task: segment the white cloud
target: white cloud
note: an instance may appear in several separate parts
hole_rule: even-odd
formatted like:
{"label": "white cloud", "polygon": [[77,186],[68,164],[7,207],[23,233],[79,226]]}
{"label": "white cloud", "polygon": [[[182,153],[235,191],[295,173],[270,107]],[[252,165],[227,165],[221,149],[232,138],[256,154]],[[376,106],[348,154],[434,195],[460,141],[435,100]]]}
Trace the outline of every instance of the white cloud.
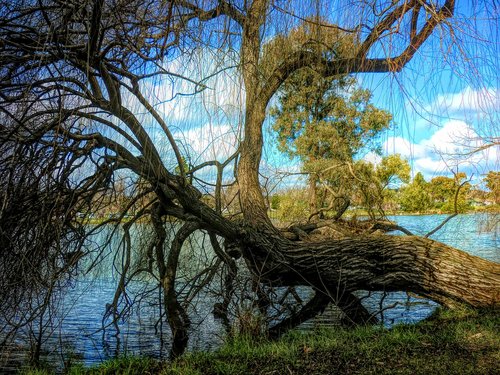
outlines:
{"label": "white cloud", "polygon": [[477,175],[492,170],[498,170],[500,151],[498,145],[480,150],[488,144],[467,123],[457,120],[450,120],[428,138],[416,143],[411,142],[401,137],[390,137],[383,145],[385,151],[390,154],[398,153],[407,158],[412,164],[415,172],[422,172],[427,179],[440,174],[451,174],[450,170],[465,172],[469,175],[473,173]]}
{"label": "white cloud", "polygon": [[404,157],[410,159],[422,157],[427,153],[424,146],[419,144],[415,144],[411,142],[404,138],[397,136],[399,137],[389,137],[385,143],[384,142],[383,148],[392,154],[400,154]]}
{"label": "white cloud", "polygon": [[226,120],[239,116],[245,99],[245,92],[240,75],[232,65],[233,59],[231,55],[221,55],[220,51],[215,51],[207,48],[198,50],[188,57],[184,56],[169,62],[162,68],[173,74],[154,77],[145,82],[141,83],[144,95],[159,113],[161,117],[170,122],[197,122],[200,126],[202,121],[208,117]]}
{"label": "white cloud", "polygon": [[237,149],[239,136],[239,130],[229,125],[218,125],[206,124],[206,125],[188,130],[183,132],[175,132],[174,137],[185,147],[195,163],[198,164],[206,161],[215,160],[222,162],[234,153]]}
{"label": "white cloud", "polygon": [[378,165],[381,161],[382,160],[381,156],[377,154],[374,152],[368,152],[362,159],[373,164],[374,165]]}
{"label": "white cloud", "polygon": [[468,148],[477,148],[482,142],[476,132],[467,124],[463,121],[457,120],[451,120],[446,122],[443,127],[439,129],[432,135],[430,139],[421,141],[420,145],[426,148],[434,149],[436,152],[446,154],[461,154]]}
{"label": "white cloud", "polygon": [[486,88],[475,90],[470,87],[467,87],[460,92],[452,94],[452,93],[441,95],[438,96],[435,101],[426,107],[426,110],[431,113],[440,114],[444,112],[450,113],[463,112],[488,112],[500,110],[500,91],[496,88]]}
{"label": "white cloud", "polygon": [[423,173],[427,177],[432,177],[438,174],[447,174],[451,172],[448,170],[448,164],[443,160],[437,160],[430,157],[420,158],[415,160],[413,164],[415,170]]}
{"label": "white cloud", "polygon": [[207,110],[214,113],[220,113],[229,118],[240,115],[244,106],[245,100],[245,90],[239,74],[235,74],[234,70],[231,69],[216,76],[207,83],[210,87],[210,88],[202,92],[203,104]]}

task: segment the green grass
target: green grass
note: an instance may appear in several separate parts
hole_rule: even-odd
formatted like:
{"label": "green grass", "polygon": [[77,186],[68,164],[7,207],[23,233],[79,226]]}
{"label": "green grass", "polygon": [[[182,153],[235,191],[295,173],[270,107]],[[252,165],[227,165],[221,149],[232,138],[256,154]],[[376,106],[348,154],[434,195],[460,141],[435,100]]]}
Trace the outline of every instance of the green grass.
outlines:
{"label": "green grass", "polygon": [[[173,362],[160,362],[142,358],[122,358],[104,363],[97,367],[88,369],[77,367],[71,369],[70,374],[159,374],[163,375],[257,374],[497,374],[500,361],[500,319],[498,311],[470,310],[448,311],[440,310],[428,320],[415,325],[399,325],[390,330],[377,327],[360,327],[353,329],[321,329],[307,333],[296,331],[291,332],[278,341],[269,341],[262,338],[243,336],[228,340],[219,350],[211,353],[189,353]],[[33,372],[29,374],[45,374]]]}

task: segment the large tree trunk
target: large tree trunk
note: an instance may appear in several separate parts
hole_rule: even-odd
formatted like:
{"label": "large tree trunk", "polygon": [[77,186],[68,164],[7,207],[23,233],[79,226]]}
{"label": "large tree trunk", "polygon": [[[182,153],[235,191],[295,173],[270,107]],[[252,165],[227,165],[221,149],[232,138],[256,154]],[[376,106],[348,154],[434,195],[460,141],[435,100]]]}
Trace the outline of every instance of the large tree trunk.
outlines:
{"label": "large tree trunk", "polygon": [[316,243],[294,242],[275,237],[268,233],[265,242],[263,234],[257,234],[252,240],[257,246],[244,249],[244,256],[251,260],[255,270],[260,273],[261,279],[275,285],[312,285],[315,289],[338,295],[359,290],[378,291],[405,291],[415,293],[449,307],[462,303],[477,307],[500,306],[500,264],[488,261],[430,239],[412,236],[366,235]]}
{"label": "large tree trunk", "polygon": [[[500,305],[500,265],[479,258],[432,240],[412,236],[402,237],[383,235],[365,235],[317,243],[286,240],[273,226],[267,216],[267,210],[259,182],[259,170],[263,142],[262,127],[268,102],[271,96],[262,89],[267,86],[259,72],[259,62],[261,47],[260,29],[267,1],[255,0],[250,7],[243,30],[241,55],[246,94],[245,130],[238,167],[238,180],[240,191],[240,199],[245,221],[245,227],[238,236],[226,237],[228,241],[240,247],[248,264],[262,281],[274,285],[311,285],[319,293],[324,293],[340,305],[347,300],[353,301],[352,292],[359,290],[380,291],[404,291],[413,292],[447,306],[464,303],[474,306]],[[320,295],[306,309],[304,314],[309,315],[323,308],[324,297]],[[361,305],[343,311],[362,311]],[[301,321],[295,317],[289,321]]]}
{"label": "large tree trunk", "polygon": [[246,93],[244,138],[241,144],[240,153],[240,160],[238,166],[238,181],[240,192],[240,202],[245,220],[249,223],[258,226],[272,227],[267,214],[267,207],[260,187],[259,176],[259,170],[262,153],[263,143],[262,125],[264,121],[268,98],[263,97],[261,91],[261,76],[259,66],[259,62],[261,47],[261,40],[260,29],[265,19],[265,12],[269,4],[266,0],[255,0],[249,7],[243,30],[241,53],[242,70]]}
{"label": "large tree trunk", "polygon": [[[500,264],[483,259],[430,239],[414,236],[398,236],[370,234],[359,234],[355,236],[346,236],[342,239],[314,242],[290,240],[284,236],[265,219],[261,219],[266,213],[258,215],[254,223],[250,222],[252,216],[247,213],[244,226],[234,223],[217,214],[202,202],[197,202],[188,189],[176,191],[185,207],[191,206],[204,221],[199,227],[209,229],[226,238],[226,246],[233,248],[238,247],[252,270],[259,275],[261,281],[273,285],[291,286],[296,285],[309,285],[332,296],[341,296],[344,291],[350,293],[357,290],[382,291],[408,291],[431,299],[446,306],[463,303],[476,307],[500,306]],[[188,218],[198,220],[194,216]]]}

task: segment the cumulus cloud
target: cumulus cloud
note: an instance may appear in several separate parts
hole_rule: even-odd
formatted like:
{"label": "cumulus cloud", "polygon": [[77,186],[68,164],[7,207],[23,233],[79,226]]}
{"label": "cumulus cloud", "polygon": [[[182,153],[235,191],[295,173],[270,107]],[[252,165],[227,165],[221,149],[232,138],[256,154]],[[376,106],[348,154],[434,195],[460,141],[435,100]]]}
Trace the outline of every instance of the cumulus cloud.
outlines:
{"label": "cumulus cloud", "polygon": [[228,120],[240,114],[245,98],[245,92],[239,74],[235,74],[236,67],[232,66],[231,56],[222,56],[215,51],[208,49],[202,49],[189,57],[183,56],[168,62],[168,66],[164,66],[165,72],[172,73],[150,78],[140,83],[143,94],[146,98],[166,121],[175,122],[192,122],[197,121],[200,126],[202,121],[208,117]]}
{"label": "cumulus cloud", "polygon": [[388,154],[398,153],[405,157],[412,162],[415,172],[422,172],[428,179],[440,174],[451,174],[451,170],[465,172],[469,175],[473,173],[477,174],[484,173],[490,170],[498,170],[500,152],[498,144],[492,146],[475,132],[473,128],[463,121],[457,120],[450,120],[428,138],[416,143],[411,142],[401,137],[391,137],[382,145]]}
{"label": "cumulus cloud", "polygon": [[478,112],[487,113],[500,110],[500,91],[496,88],[485,88],[476,90],[470,87],[468,87],[457,93],[451,93],[437,96],[434,102],[427,106],[426,110],[431,113],[441,114],[444,112],[450,113],[465,112]]}
{"label": "cumulus cloud", "polygon": [[374,165],[378,165],[381,161],[382,160],[381,156],[374,152],[368,152],[362,159],[373,164]]}
{"label": "cumulus cloud", "polygon": [[400,154],[404,157],[410,159],[417,158],[425,156],[426,152],[425,146],[418,144],[413,143],[402,137],[396,136],[398,137],[389,137],[386,141],[383,146],[384,149],[389,151],[392,154]]}

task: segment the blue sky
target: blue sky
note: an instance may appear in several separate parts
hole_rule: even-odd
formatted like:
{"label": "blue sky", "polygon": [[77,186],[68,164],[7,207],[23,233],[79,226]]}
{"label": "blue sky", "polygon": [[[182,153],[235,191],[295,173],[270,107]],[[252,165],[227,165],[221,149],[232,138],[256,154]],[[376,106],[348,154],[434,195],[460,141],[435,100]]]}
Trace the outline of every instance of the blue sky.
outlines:
{"label": "blue sky", "polygon": [[[427,180],[437,175],[451,175],[451,170],[473,174],[475,182],[490,170],[499,170],[500,151],[498,145],[467,157],[463,155],[495,139],[498,144],[500,135],[499,44],[498,9],[487,2],[475,2],[476,7],[460,0],[454,23],[456,33],[452,38],[447,31],[436,30],[400,74],[367,74],[357,75],[362,86],[373,91],[373,103],[392,112],[395,126],[381,138],[383,154],[401,153],[413,165],[413,173],[422,172]],[[229,69],[207,81],[208,89],[195,96],[183,96],[170,100],[173,92],[189,93],[194,91],[193,85],[188,83],[154,82],[148,91],[157,110],[165,117],[182,148],[191,155],[194,165],[213,158],[222,161],[236,149],[243,122],[244,88],[236,69]],[[237,61],[237,54],[220,57],[221,50],[213,51],[206,49],[190,56],[189,61],[177,60],[169,63],[169,69],[181,74],[185,72],[193,79],[204,77]],[[277,172],[298,172],[301,166],[277,152],[272,136],[268,132],[262,167],[263,174],[270,175]],[[376,163],[379,159],[370,153],[366,158]],[[158,131],[157,140],[161,145],[165,137]],[[208,179],[215,171],[209,169],[205,174]],[[168,160],[169,148],[166,143],[164,149]],[[269,118],[266,123],[267,132],[271,126]],[[152,128],[151,133],[159,130]],[[289,182],[297,181],[296,177]]]}
{"label": "blue sky", "polygon": [[[402,72],[395,75],[366,75],[362,77],[363,85],[374,91],[374,103],[393,112],[396,127],[386,135],[383,149],[386,154],[401,153],[410,160],[414,172],[422,172],[427,179],[439,174],[451,174],[450,169],[466,172],[469,176],[474,174],[474,180],[480,179],[481,175],[491,170],[499,170],[500,148],[500,92],[499,88],[500,54],[498,18],[499,10],[492,2],[463,2],[458,2],[457,13],[453,21],[456,32],[455,38],[448,37],[437,30],[418,52]],[[482,147],[489,142],[497,142],[496,146],[466,157],[473,149]]]}

